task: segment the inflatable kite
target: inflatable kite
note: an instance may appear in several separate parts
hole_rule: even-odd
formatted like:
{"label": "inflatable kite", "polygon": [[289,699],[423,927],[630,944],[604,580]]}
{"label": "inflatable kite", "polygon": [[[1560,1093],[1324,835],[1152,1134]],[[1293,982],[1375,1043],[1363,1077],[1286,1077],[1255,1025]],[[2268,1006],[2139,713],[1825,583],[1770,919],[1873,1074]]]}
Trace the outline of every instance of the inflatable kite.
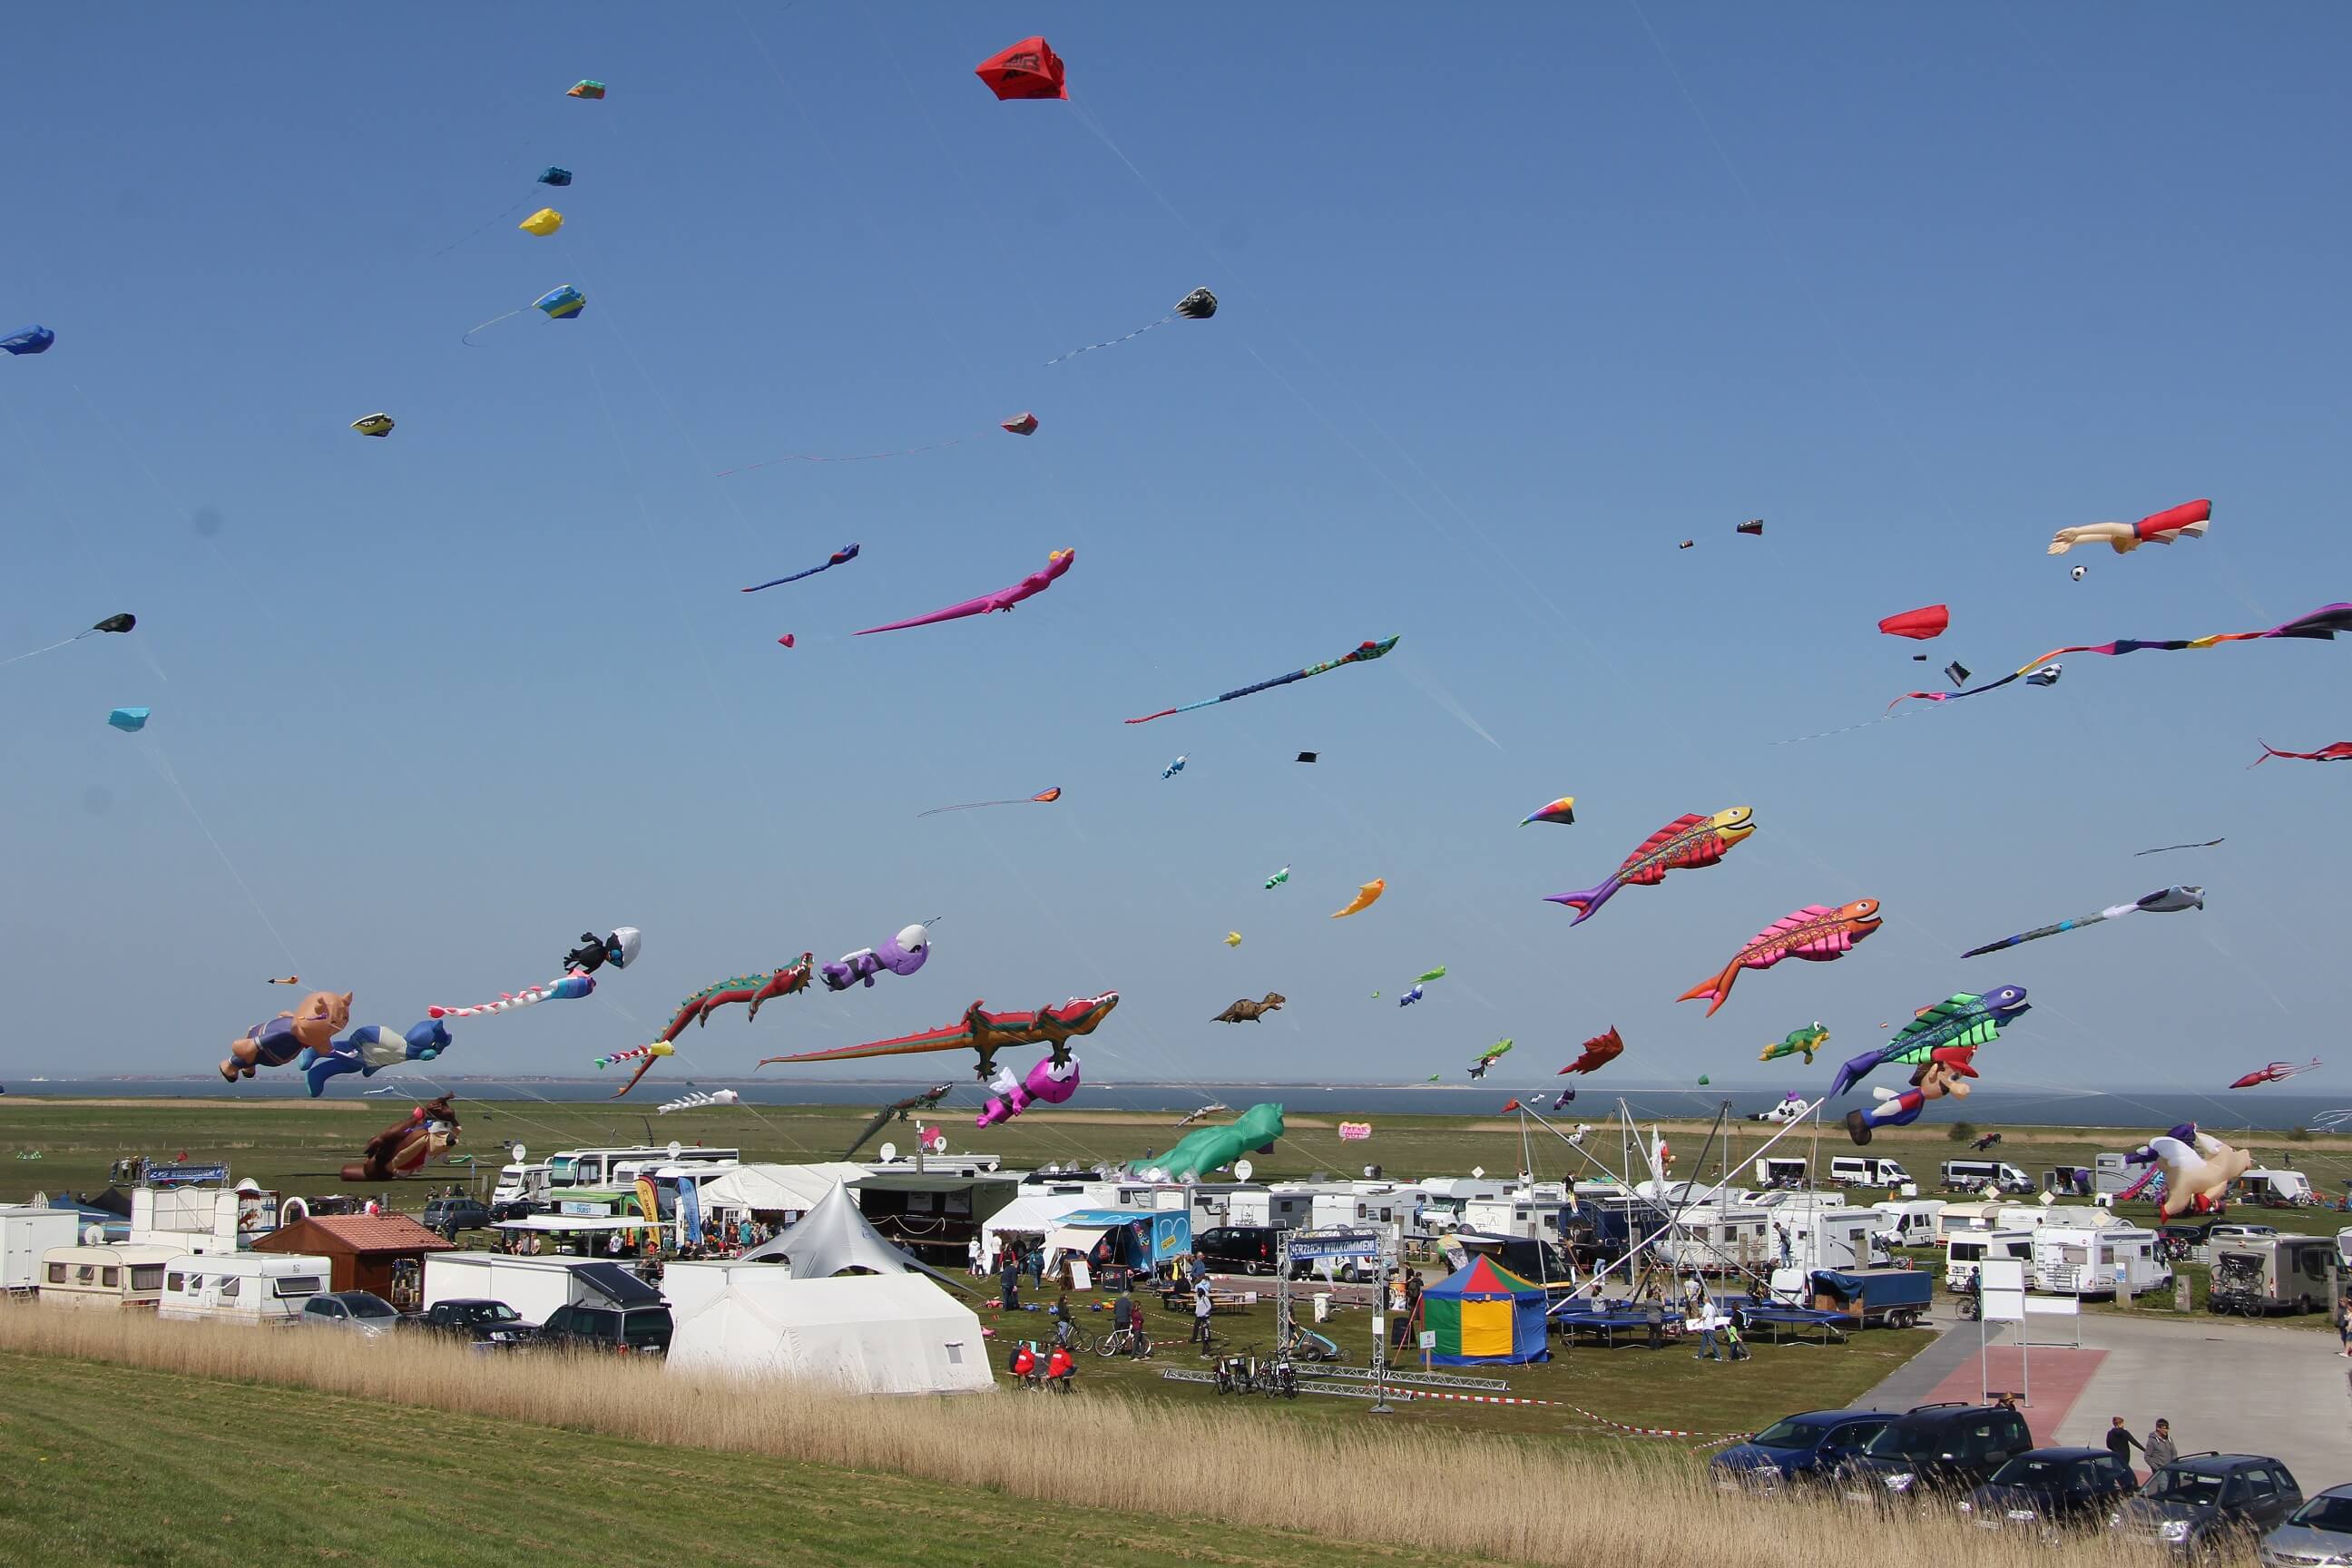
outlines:
{"label": "inflatable kite", "polygon": [[2118,554],[2128,553],[2147,542],[2168,545],[2179,537],[2203,537],[2212,515],[2210,500],[2199,500],[2156,513],[2131,523],[2112,521],[2060,529],[2055,533],[2046,553],[2062,556],[2076,544],[2106,542]]}
{"label": "inflatable kite", "polygon": [[1265,890],[1271,890],[1288,880],[1290,876],[1290,868],[1286,865],[1276,873],[1272,874],[1265,880],[1264,887]]}
{"label": "inflatable kite", "polygon": [[426,1019],[400,1033],[382,1026],[362,1026],[321,1050],[304,1049],[294,1064],[304,1076],[311,1098],[321,1097],[329,1079],[355,1071],[367,1078],[386,1068],[435,1060],[453,1043],[447,1026],[437,1019]]}
{"label": "inflatable kite", "polygon": [[635,928],[622,926],[601,937],[592,932],[583,932],[579,945],[565,955],[563,961],[567,972],[592,973],[608,963],[617,969],[625,969],[638,956],[642,942],[641,932]]}
{"label": "inflatable kite", "polygon": [[2268,747],[2266,742],[2258,742],[2264,752],[2250,767],[2258,765],[2273,757],[2319,762],[2352,760],[2352,742],[2340,742],[2332,743],[2316,752],[2301,752],[2277,750]]}
{"label": "inflatable kite", "polygon": [[1768,926],[1737,952],[1717,975],[1683,994],[1677,1000],[1707,999],[1710,1004],[1706,1015],[1710,1017],[1722,1005],[1741,969],[1767,969],[1791,956],[1811,962],[1833,962],[1880,927],[1878,900],[1864,898],[1833,910],[1819,905],[1804,906]]}
{"label": "inflatable kite", "polygon": [[595,982],[587,974],[573,973],[553,981],[516,992],[502,994],[499,1001],[462,1007],[434,1005],[427,1010],[431,1018],[489,1016],[534,1005],[545,1001],[578,999],[593,993]]}
{"label": "inflatable kite", "polygon": [[136,617],[126,612],[108,616],[86,630],[48,645],[0,660],[0,664],[11,664],[62,647],[92,636],[106,633],[128,633],[136,626]]}
{"label": "inflatable kite", "polygon": [[2026,677],[2027,684],[2045,688],[2055,686],[2063,674],[2063,665],[2053,663],[2033,671]]}
{"label": "inflatable kite", "polygon": [[2113,658],[2145,650],[2173,651],[2205,648],[2237,641],[2275,639],[2332,640],[2337,634],[2352,630],[2352,604],[2339,602],[2326,605],[2286,623],[2263,630],[2212,635],[2195,638],[2154,640],[2121,639],[2102,645],[2075,645],[2051,650],[1997,679],[1953,693],[1909,692],[1889,703],[1889,710],[1907,700],[1947,701],[1993,690],[2023,678],[2063,655],[2086,652]]}
{"label": "inflatable kite", "polygon": [[1898,1091],[1874,1086],[1874,1105],[1848,1112],[1844,1121],[1851,1139],[1855,1145],[1867,1145],[1879,1127],[1910,1125],[1917,1121],[1927,1101],[1940,1098],[1965,1099],[1970,1092],[1966,1080],[1979,1076],[1972,1065],[1975,1047],[1965,1046],[1936,1047],[1912,1075],[1910,1088]]}
{"label": "inflatable kite", "polygon": [[1663,826],[1628,855],[1615,872],[1598,886],[1579,891],[1549,896],[1546,900],[1578,910],[1571,926],[1591,917],[1619,889],[1630,885],[1655,886],[1671,870],[1700,868],[1718,863],[1730,849],[1755,830],[1751,808],[1739,805],[1706,816],[1687,813]]}
{"label": "inflatable kite", "polygon": [[528,310],[536,309],[553,320],[572,320],[584,310],[585,294],[573,285],[564,284],[541,296],[529,305],[504,312],[473,327],[461,336],[461,342],[471,347],[473,336],[490,326],[523,313]]}
{"label": "inflatable kite", "polygon": [[110,725],[127,733],[135,733],[144,729],[152,712],[147,706],[117,708],[110,710],[107,721]]}
{"label": "inflatable kite", "polygon": [[1801,1052],[1805,1065],[1811,1065],[1816,1051],[1825,1047],[1830,1037],[1829,1031],[1817,1021],[1808,1026],[1801,1026],[1792,1030],[1779,1042],[1767,1046],[1759,1057],[1759,1061],[1768,1061]]}
{"label": "inflatable kite", "polygon": [[1559,1071],[1559,1075],[1576,1073],[1590,1074],[1620,1056],[1625,1047],[1618,1030],[1613,1026],[1609,1030],[1584,1042],[1580,1056]]}
{"label": "inflatable kite", "polygon": [[299,975],[291,975],[285,977],[272,977],[265,980],[265,984],[276,985],[296,985],[300,983]]}
{"label": "inflatable kite", "polygon": [[1060,786],[1054,786],[1031,796],[960,804],[929,810],[917,814],[919,818],[950,812],[1022,804],[1049,804],[1058,801],[1062,793]]}
{"label": "inflatable kite", "polygon": [[306,995],[297,1009],[254,1026],[230,1046],[230,1057],[218,1064],[221,1076],[229,1082],[255,1077],[257,1068],[287,1066],[306,1050],[321,1054],[330,1047],[336,1033],[349,1025],[352,994],[319,992]]}
{"label": "inflatable kite", "polygon": [[1885,635],[1927,641],[1941,635],[1949,626],[1949,614],[1947,605],[1934,605],[1882,618],[1877,624],[1879,630]]}
{"label": "inflatable kite", "polygon": [[56,342],[56,334],[45,326],[35,324],[0,338],[0,349],[14,356],[35,355],[46,353]]}
{"label": "inflatable kite", "polygon": [[804,579],[857,558],[861,545],[852,542],[833,553],[824,563],[740,590],[744,593],[751,593]]}
{"label": "inflatable kite", "polygon": [[1278,993],[1268,993],[1262,1000],[1238,999],[1212,1020],[1229,1024],[1259,1021],[1265,1014],[1280,1009],[1287,999]]}
{"label": "inflatable kite", "polygon": [[1186,755],[1180,754],[1163,769],[1162,776],[1163,780],[1171,778],[1183,770],[1188,760]]}
{"label": "inflatable kite", "polygon": [[918,616],[860,630],[856,635],[862,636],[908,628],[999,611],[1011,612],[1017,605],[1045,591],[1072,566],[1075,557],[1074,550],[1051,551],[1046,566],[1006,588]]}
{"label": "inflatable kite", "polygon": [[1489,1068],[1503,1056],[1507,1054],[1513,1048],[1514,1041],[1506,1037],[1489,1047],[1477,1058],[1468,1069],[1468,1076],[1473,1080],[1483,1079]]}
{"label": "inflatable kite", "polygon": [[863,1126],[841,1157],[845,1162],[853,1159],[860,1149],[893,1120],[907,1122],[915,1112],[929,1110],[950,1092],[950,1085],[934,1085],[924,1091],[881,1107]]}
{"label": "inflatable kite", "polygon": [[569,187],[573,182],[572,173],[559,166],[550,165],[538,176],[536,182],[556,187]]}
{"label": "inflatable kite", "polygon": [[1432,982],[1444,978],[1447,973],[1447,966],[1440,965],[1423,972],[1417,976],[1416,980],[1421,983]]}
{"label": "inflatable kite", "polygon": [[999,422],[1000,427],[1007,433],[1023,436],[1033,435],[1039,427],[1040,422],[1033,413],[1024,412],[1019,416]]}
{"label": "inflatable kite", "polygon": [[2202,841],[2163,847],[2135,852],[2134,858],[2187,848],[2216,847],[2226,841],[2223,837],[2209,841]]}
{"label": "inflatable kite", "polygon": [[611,1097],[615,1099],[625,1097],[646,1075],[658,1059],[673,1055],[676,1047],[665,1038],[650,1044],[596,1058],[594,1064],[598,1069],[623,1062],[635,1061],[638,1064],[626,1083]]}
{"label": "inflatable kite", "polygon": [[1285,1133],[1284,1109],[1280,1103],[1269,1102],[1253,1106],[1232,1122],[1219,1127],[1203,1127],[1179,1141],[1164,1155],[1131,1163],[1147,1166],[1144,1174],[1156,1181],[1192,1181],[1229,1166],[1248,1152],[1269,1152]]}
{"label": "inflatable kite", "polygon": [[1067,100],[1064,63],[1041,35],[1023,39],[981,63],[974,70],[999,100]]}
{"label": "inflatable kite", "polygon": [[1174,1125],[1180,1129],[1204,1121],[1209,1115],[1229,1111],[1231,1108],[1222,1101],[1213,1101],[1186,1114]]}
{"label": "inflatable kite", "polygon": [[561,213],[551,207],[542,207],[530,215],[517,226],[519,229],[539,237],[551,236],[562,227],[564,220]]}
{"label": "inflatable kite", "polygon": [[1571,825],[1574,821],[1575,797],[1562,796],[1542,806],[1523,819],[1521,826],[1540,822]]}
{"label": "inflatable kite", "polygon": [[1057,1104],[1068,1100],[1080,1085],[1081,1059],[1072,1052],[1059,1061],[1045,1058],[1031,1066],[1024,1076],[1016,1077],[1009,1067],[1000,1068],[988,1084],[992,1096],[973,1121],[976,1127],[983,1129],[1000,1125],[1023,1113],[1035,1102]]}
{"label": "inflatable kite", "polygon": [[2273,1062],[2242,1076],[2227,1087],[2232,1089],[2245,1089],[2266,1083],[2278,1082],[2316,1068],[2324,1065],[2321,1059],[2314,1058],[2307,1063],[2294,1064]]}
{"label": "inflatable kite", "polygon": [[[1392,649],[1401,638],[1393,636],[1375,641],[1367,641],[1339,658],[1207,699],[1124,721],[1130,724],[1148,722],[1161,717],[1195,710],[1256,693],[1327,672],[1349,665],[1378,659]],[[1297,755],[1300,762],[1313,763],[1318,753],[1303,752]]]}
{"label": "inflatable kite", "polygon": [[2161,1217],[2168,1220],[2185,1213],[2215,1213],[2224,1208],[2228,1189],[2252,1163],[2251,1155],[2198,1130],[2193,1123],[2175,1125],[2167,1135],[2157,1137],[2125,1157],[2126,1163],[2151,1166],[2148,1172],[2117,1196],[2126,1201],[2140,1194],[2161,1165],[2165,1189],[2158,1211]]}
{"label": "inflatable kite", "polygon": [[2155,891],[2136,900],[2106,908],[2096,912],[2028,931],[1964,952],[1962,958],[1978,956],[2137,911],[2153,912],[2173,912],[2203,908],[2202,888],[2191,886],[2174,886]]}
{"label": "inflatable kite", "polygon": [[673,1017],[658,1037],[663,1044],[676,1040],[689,1022],[702,1027],[715,1008],[740,1002],[748,1004],[747,1022],[754,1019],[761,1005],[767,1000],[806,991],[812,974],[813,954],[804,952],[799,960],[764,973],[731,977],[703,988],[681,1002]]}
{"label": "inflatable kite", "polygon": [[1415,984],[1398,998],[1397,1004],[1400,1007],[1413,1005],[1423,999],[1425,995],[1425,987],[1420,984]]}
{"label": "inflatable kite", "polygon": [[732,1089],[722,1089],[714,1091],[695,1091],[658,1105],[656,1111],[660,1114],[708,1108],[734,1106],[740,1102],[740,1092]]}
{"label": "inflatable kite", "polygon": [[1056,1065],[1069,1061],[1068,1040],[1092,1033],[1117,1006],[1119,995],[1114,991],[1031,1011],[991,1014],[976,1000],[957,1023],[922,1033],[845,1047],[764,1058],[757,1066],[853,1059],[887,1056],[970,1049],[978,1055],[977,1076],[985,1083],[995,1071],[994,1052],[1013,1046],[1046,1045]]}
{"label": "inflatable kite", "polygon": [[1563,1110],[1575,1100],[1578,1092],[1573,1087],[1562,1090],[1557,1095],[1551,1108],[1554,1112]]}
{"label": "inflatable kite", "polygon": [[606,95],[606,85],[600,81],[583,79],[567,90],[566,96],[576,99],[593,100],[602,100]]}
{"label": "inflatable kite", "polygon": [[386,1183],[420,1174],[430,1159],[444,1153],[459,1141],[460,1126],[449,1097],[446,1095],[412,1110],[408,1116],[373,1137],[365,1145],[360,1162],[342,1165],[340,1178],[346,1183]]}
{"label": "inflatable kite", "polygon": [[1853,1058],[1840,1067],[1825,1099],[1836,1100],[1878,1067],[1890,1064],[1920,1067],[1929,1061],[1936,1051],[1947,1047],[1977,1047],[1996,1042],[2002,1028],[2031,1009],[2022,986],[2001,986],[1983,994],[1958,994],[1919,1011],[1891,1040]]}
{"label": "inflatable kite", "polygon": [[388,414],[379,411],[352,422],[350,428],[364,436],[375,437],[385,437],[396,426],[395,422]]}
{"label": "inflatable kite", "polygon": [[1385,891],[1385,879],[1376,879],[1360,886],[1355,897],[1344,907],[1333,912],[1330,918],[1337,919],[1352,915],[1369,908],[1381,898]]}
{"label": "inflatable kite", "polygon": [[1231,948],[1236,948],[1241,944],[1243,940],[1241,934],[1237,931],[1229,931],[1223,939],[1224,944]]}
{"label": "inflatable kite", "polygon": [[921,968],[929,957],[930,945],[927,928],[921,924],[909,924],[877,948],[861,949],[820,967],[819,977],[829,991],[841,992],[858,983],[871,989],[878,973],[887,972],[903,977],[911,975]]}
{"label": "inflatable kite", "polygon": [[1372,1126],[1368,1122],[1341,1121],[1336,1130],[1341,1142],[1358,1142],[1368,1141],[1371,1135]]}
{"label": "inflatable kite", "polygon": [[1160,325],[1181,319],[1202,321],[1213,318],[1218,308],[1218,300],[1213,292],[1203,287],[1190,292],[1175,305],[1168,314],[1119,337],[1088,344],[1056,356],[1044,363],[1049,366],[1097,350],[1126,342],[1139,337]]}

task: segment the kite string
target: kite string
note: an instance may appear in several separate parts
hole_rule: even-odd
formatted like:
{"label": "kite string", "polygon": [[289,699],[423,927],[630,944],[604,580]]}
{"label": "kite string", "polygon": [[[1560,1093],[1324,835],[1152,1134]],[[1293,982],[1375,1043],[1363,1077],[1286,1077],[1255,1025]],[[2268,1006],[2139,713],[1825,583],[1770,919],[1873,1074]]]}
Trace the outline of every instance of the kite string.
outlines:
{"label": "kite string", "polygon": [[290,973],[299,973],[303,967],[220,842],[210,828],[173,770],[160,742],[152,737],[143,737],[140,747],[182,802],[247,900],[289,962]]}
{"label": "kite string", "polygon": [[470,329],[461,336],[461,343],[465,346],[481,346],[471,342],[473,335],[489,327],[534,308],[530,306],[522,306],[496,316]]}
{"label": "kite string", "polygon": [[0,660],[0,668],[68,646],[73,641],[77,641],[88,634],[81,634]]}

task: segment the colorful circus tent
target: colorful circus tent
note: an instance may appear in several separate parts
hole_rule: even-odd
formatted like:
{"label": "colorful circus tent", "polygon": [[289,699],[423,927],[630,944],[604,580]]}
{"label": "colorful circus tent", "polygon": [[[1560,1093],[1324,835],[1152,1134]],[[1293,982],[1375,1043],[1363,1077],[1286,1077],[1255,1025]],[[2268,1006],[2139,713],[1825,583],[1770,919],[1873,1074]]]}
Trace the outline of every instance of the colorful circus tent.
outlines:
{"label": "colorful circus tent", "polygon": [[1512,1274],[1485,1257],[1476,1257],[1464,1268],[1425,1291],[1422,1299],[1423,1328],[1436,1334],[1431,1362],[1437,1365],[1502,1363],[1517,1364],[1549,1359],[1546,1339],[1546,1292],[1540,1286]]}

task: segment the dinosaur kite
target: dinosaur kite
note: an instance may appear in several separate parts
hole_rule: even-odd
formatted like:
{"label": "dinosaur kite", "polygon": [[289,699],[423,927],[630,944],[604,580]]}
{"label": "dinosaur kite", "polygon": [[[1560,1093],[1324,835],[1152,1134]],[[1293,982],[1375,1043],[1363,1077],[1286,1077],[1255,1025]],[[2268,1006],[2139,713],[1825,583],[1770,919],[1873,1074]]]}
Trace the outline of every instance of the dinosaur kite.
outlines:
{"label": "dinosaur kite", "polygon": [[674,1041],[689,1023],[704,1026],[710,1013],[719,1006],[748,1002],[747,1022],[754,1018],[764,1001],[805,991],[811,979],[813,954],[804,952],[799,960],[767,973],[736,976],[703,987],[681,1003],[658,1039],[665,1043]]}
{"label": "dinosaur kite", "polygon": [[854,635],[863,636],[913,627],[1000,611],[1010,612],[1019,604],[1045,591],[1069,570],[1075,560],[1074,550],[1056,550],[1050,552],[1047,564],[1011,586],[924,615],[861,630]]}
{"label": "dinosaur kite", "polygon": [[1163,1155],[1137,1162],[1154,1180],[1190,1181],[1230,1165],[1248,1151],[1269,1152],[1285,1132],[1283,1106],[1270,1101],[1251,1107],[1234,1121],[1222,1126],[1200,1128],[1179,1142]]}
{"label": "dinosaur kite", "polygon": [[957,1023],[913,1035],[844,1047],[764,1058],[756,1065],[856,1059],[886,1056],[970,1049],[978,1055],[976,1075],[985,1082],[995,1069],[994,1053],[1008,1047],[1046,1045],[1056,1066],[1069,1061],[1068,1040],[1091,1034],[1118,1005],[1118,994],[1113,990],[1093,997],[1075,998],[1055,1006],[1020,1012],[987,1013],[982,1002],[975,1001]]}
{"label": "dinosaur kite", "polygon": [[2264,753],[2248,767],[2257,766],[2273,757],[2295,760],[2324,762],[2352,760],[2352,742],[2340,742],[2332,743],[2316,752],[2298,752],[2282,751],[2267,747],[2266,742],[2259,742]]}
{"label": "dinosaur kite", "polygon": [[950,1092],[950,1085],[935,1085],[921,1092],[882,1107],[865,1123],[841,1157],[845,1162],[854,1159],[857,1152],[893,1120],[908,1121],[915,1112],[929,1110]]}
{"label": "dinosaur kite", "polygon": [[1261,1020],[1265,1014],[1277,1010],[1285,1005],[1286,998],[1277,993],[1268,993],[1262,1000],[1238,999],[1211,1020],[1226,1023],[1253,1022]]}

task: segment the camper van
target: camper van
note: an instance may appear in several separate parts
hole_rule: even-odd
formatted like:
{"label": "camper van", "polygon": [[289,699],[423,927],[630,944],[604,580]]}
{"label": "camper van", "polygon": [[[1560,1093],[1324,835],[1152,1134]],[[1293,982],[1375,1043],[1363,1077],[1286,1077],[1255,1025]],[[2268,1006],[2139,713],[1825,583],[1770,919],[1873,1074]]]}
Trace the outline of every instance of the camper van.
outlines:
{"label": "camper van", "polygon": [[1920,1247],[1934,1245],[1937,1239],[1939,1217],[1946,1205],[1938,1200],[1896,1200],[1875,1203],[1870,1206],[1885,1220],[1875,1233],[1890,1246]]}
{"label": "camper van", "polygon": [[2140,1181],[2148,1172],[2147,1166],[2132,1164],[2125,1153],[2118,1152],[2095,1152],[2093,1172],[2094,1194],[2118,1194]]}
{"label": "camper van", "polygon": [[2035,1183],[2022,1169],[2003,1161],[1978,1159],[1956,1159],[1944,1162],[1941,1168],[1942,1184],[1947,1190],[2029,1195],[2036,1192]]}
{"label": "camper van", "polygon": [[155,1307],[163,1291],[166,1264],[180,1255],[177,1249],[149,1245],[123,1245],[52,1247],[44,1252],[38,1299],[43,1305],[105,1310]]}
{"label": "camper van", "polygon": [[1953,1294],[1966,1294],[1971,1290],[1982,1262],[1989,1258],[2020,1261],[2029,1272],[2032,1267],[2034,1252],[2034,1232],[2023,1230],[1968,1230],[1950,1232],[1946,1240],[1945,1284]]}
{"label": "camper van", "polygon": [[1244,1188],[1233,1191],[1227,1198],[1225,1224],[1234,1226],[1258,1226],[1283,1229],[1309,1224],[1313,1208],[1312,1194]]}
{"label": "camper van", "polygon": [[1806,1184],[1809,1175],[1808,1162],[1802,1157],[1768,1156],[1757,1159],[1753,1164],[1753,1179],[1760,1188],[1801,1188]]}
{"label": "camper van", "polygon": [[2273,1236],[2233,1238],[2214,1244],[2208,1310],[2217,1313],[2236,1312],[2256,1317],[2278,1310],[2305,1313],[2327,1309],[2338,1294],[2336,1243],[2327,1237]]}
{"label": "camper van", "polygon": [[308,1300],[329,1289],[332,1262],[324,1256],[250,1252],[176,1257],[165,1266],[163,1291],[157,1304],[159,1318],[215,1321],[251,1325],[284,1326],[300,1314]]}
{"label": "camper van", "polygon": [[2081,1227],[2066,1225],[2044,1225],[2031,1234],[2032,1288],[2046,1292],[2088,1296],[2137,1295],[2170,1285],[2172,1268],[2158,1259],[2155,1232],[2135,1226]]}
{"label": "camper van", "polygon": [[1831,1160],[1830,1173],[1832,1180],[1845,1184],[1891,1190],[1914,1183],[1914,1179],[1899,1161],[1892,1158],[1863,1155],[1836,1155]]}
{"label": "camper van", "polygon": [[2313,1200],[2313,1191],[2306,1175],[2297,1171],[2256,1168],[2246,1171],[2240,1179],[2246,1199],[2257,1203],[2307,1203]]}

